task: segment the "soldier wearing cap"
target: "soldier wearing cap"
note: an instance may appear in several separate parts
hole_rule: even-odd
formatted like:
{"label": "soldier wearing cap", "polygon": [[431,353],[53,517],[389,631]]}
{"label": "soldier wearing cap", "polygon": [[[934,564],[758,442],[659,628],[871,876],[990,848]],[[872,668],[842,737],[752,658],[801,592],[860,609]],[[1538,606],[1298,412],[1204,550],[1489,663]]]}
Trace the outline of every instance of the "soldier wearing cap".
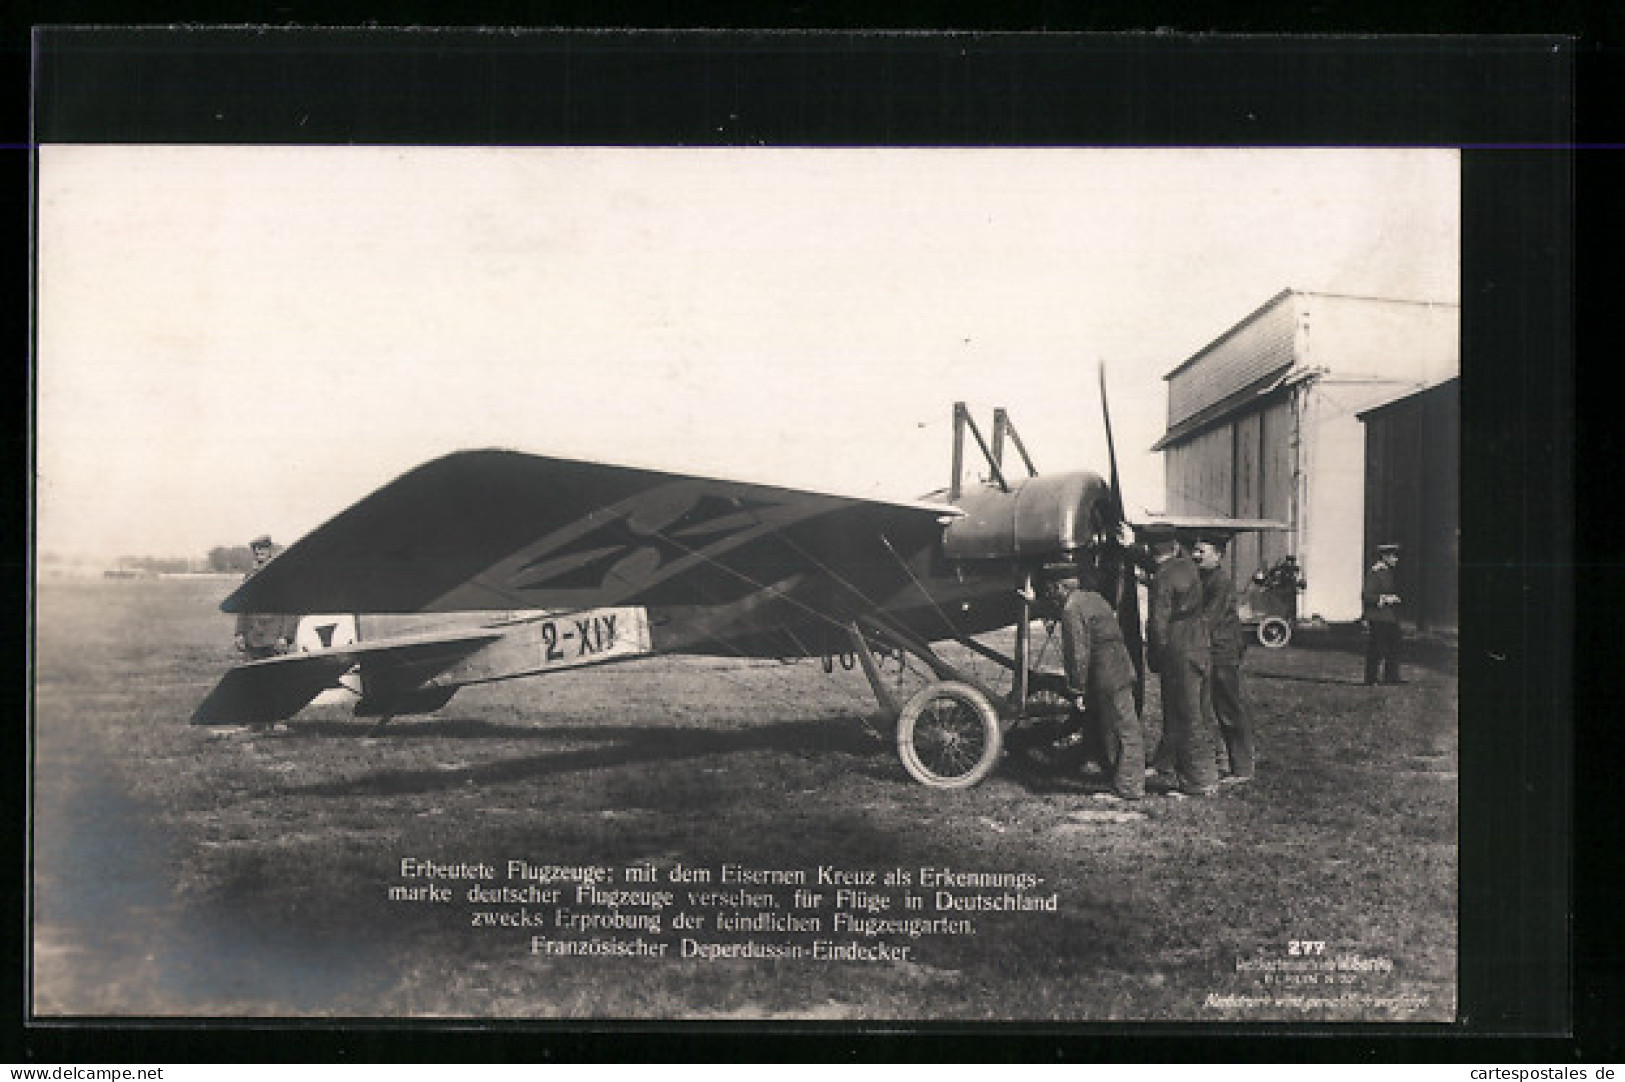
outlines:
{"label": "soldier wearing cap", "polygon": [[1210,796],[1216,791],[1218,779],[1216,751],[1202,712],[1202,689],[1210,663],[1211,651],[1201,582],[1196,566],[1182,554],[1178,541],[1171,532],[1156,535],[1149,548],[1156,567],[1151,580],[1147,632],[1147,665],[1159,678],[1164,719],[1162,742],[1158,755],[1169,758],[1176,774],[1175,791],[1191,796]]}
{"label": "soldier wearing cap", "polygon": [[1144,744],[1141,721],[1134,699],[1135,672],[1115,611],[1075,564],[1047,564],[1043,578],[1046,600],[1058,611],[1067,681],[1072,694],[1078,697],[1105,746],[1113,792],[1096,794],[1097,799],[1140,800],[1144,794]]}
{"label": "soldier wearing cap", "polygon": [[1380,666],[1383,684],[1402,684],[1399,659],[1401,632],[1399,621],[1400,596],[1398,592],[1395,568],[1399,560],[1400,546],[1394,542],[1377,545],[1377,560],[1366,573],[1362,589],[1362,616],[1367,626],[1368,634],[1365,668],[1365,684],[1377,684]]}
{"label": "soldier wearing cap", "polygon": [[1222,532],[1201,533],[1194,542],[1192,556],[1202,582],[1204,611],[1211,644],[1210,666],[1202,691],[1203,716],[1218,729],[1228,761],[1228,773],[1221,781],[1240,783],[1250,780],[1254,770],[1254,748],[1249,719],[1243,697],[1240,668],[1246,644],[1239,619],[1233,582],[1223,566],[1223,555],[1230,538]]}
{"label": "soldier wearing cap", "polygon": [[[287,653],[291,650],[299,618],[294,615],[262,613],[238,613],[234,643],[237,650],[256,660]],[[244,576],[245,583],[270,563],[273,552],[273,544],[269,535],[261,535],[249,542],[255,564]]]}

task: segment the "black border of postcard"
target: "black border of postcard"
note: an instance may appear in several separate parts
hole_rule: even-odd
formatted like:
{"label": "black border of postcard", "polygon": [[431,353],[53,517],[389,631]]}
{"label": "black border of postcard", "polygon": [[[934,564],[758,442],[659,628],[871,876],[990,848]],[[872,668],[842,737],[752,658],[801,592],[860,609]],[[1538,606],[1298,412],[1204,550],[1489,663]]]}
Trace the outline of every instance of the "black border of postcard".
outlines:
{"label": "black border of postcard", "polygon": [[[844,32],[628,32],[91,28],[60,26],[33,31],[33,133],[30,142],[389,144],[801,145],[1448,146],[1463,148],[1463,473],[1461,599],[1461,1017],[1451,1026],[1054,1027],[630,1026],[573,1027],[104,1021],[19,1028],[6,1036],[16,1062],[380,1060],[826,1059],[1269,1060],[1566,1060],[1619,1048],[1586,1020],[1611,1008],[1611,985],[1572,950],[1576,746],[1602,754],[1575,726],[1574,296],[1577,42],[1559,37],[1337,38]],[[27,766],[21,725],[11,727],[12,763]],[[1618,837],[1580,825],[1585,841],[1618,847]],[[21,928],[21,885],[7,893]],[[8,526],[27,521],[21,500]]]}

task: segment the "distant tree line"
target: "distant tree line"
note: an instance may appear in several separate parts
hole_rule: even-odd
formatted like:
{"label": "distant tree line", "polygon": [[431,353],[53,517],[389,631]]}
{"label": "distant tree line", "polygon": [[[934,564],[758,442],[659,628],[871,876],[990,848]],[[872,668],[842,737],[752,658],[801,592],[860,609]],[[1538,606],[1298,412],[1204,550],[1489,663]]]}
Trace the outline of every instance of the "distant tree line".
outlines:
{"label": "distant tree line", "polygon": [[198,562],[194,559],[179,557],[125,556],[116,561],[118,568],[128,571],[146,574],[179,573],[195,572],[198,568]]}
{"label": "distant tree line", "polygon": [[209,570],[213,572],[233,572],[244,573],[253,567],[253,557],[250,548],[244,544],[234,546],[216,546],[209,551],[208,558]]}
{"label": "distant tree line", "polygon": [[246,545],[232,546],[216,546],[205,556],[179,557],[175,556],[125,555],[110,557],[42,551],[36,555],[36,564],[40,575],[53,578],[91,577],[99,574],[112,578],[146,578],[166,574],[231,573],[241,575],[253,566],[252,553]]}

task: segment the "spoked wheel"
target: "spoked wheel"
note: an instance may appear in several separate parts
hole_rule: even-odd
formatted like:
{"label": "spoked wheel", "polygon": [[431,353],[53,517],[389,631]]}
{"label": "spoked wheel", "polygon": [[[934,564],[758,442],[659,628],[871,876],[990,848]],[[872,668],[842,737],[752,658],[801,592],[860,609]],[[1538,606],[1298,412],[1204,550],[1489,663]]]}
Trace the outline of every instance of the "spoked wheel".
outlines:
{"label": "spoked wheel", "polygon": [[1258,640],[1264,648],[1275,649],[1282,648],[1290,642],[1292,635],[1292,626],[1286,619],[1276,616],[1265,618],[1259,625],[1256,632]]}
{"label": "spoked wheel", "polygon": [[906,771],[920,783],[935,788],[967,788],[984,779],[996,767],[1002,746],[1002,735],[998,715],[992,704],[979,690],[960,682],[942,682],[929,685],[911,698],[900,713],[897,729],[898,751]]}

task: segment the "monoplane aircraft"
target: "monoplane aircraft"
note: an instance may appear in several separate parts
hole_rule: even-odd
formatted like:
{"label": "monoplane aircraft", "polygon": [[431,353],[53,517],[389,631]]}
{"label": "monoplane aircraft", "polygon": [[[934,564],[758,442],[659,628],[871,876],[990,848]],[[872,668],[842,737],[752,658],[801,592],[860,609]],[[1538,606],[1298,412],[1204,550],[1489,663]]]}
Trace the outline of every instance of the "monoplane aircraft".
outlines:
{"label": "monoplane aircraft", "polygon": [[[1049,561],[1074,561],[1091,569],[1116,607],[1138,666],[1141,616],[1131,561],[1117,539],[1124,514],[1113,449],[1109,480],[1089,471],[1039,475],[1003,409],[995,413],[992,448],[958,403],[952,487],[918,502],[874,500],[498,450],[461,451],[426,463],[376,491],[298,541],[224,600],[226,612],[393,614],[460,614],[461,626],[345,642],[243,664],[230,670],[192,717],[196,725],[266,724],[293,716],[319,695],[342,684],[359,690],[356,715],[383,718],[436,711],[463,686],[656,655],[678,654],[781,659],[846,655],[861,663],[909,773],[922,783],[947,789],[975,785],[996,767],[1006,731],[1040,714],[1055,712],[1056,678],[1031,668],[1032,578]],[[931,673],[929,683],[903,702],[881,677],[878,655],[913,658]],[[1001,692],[935,647],[951,641],[1009,672],[1010,688]],[[972,432],[992,473],[988,482],[960,490],[963,434]],[[1161,518],[1162,524],[1243,529],[1282,526],[1265,520]],[[1010,479],[1002,462],[1006,436],[1020,452],[1028,476]],[[976,637],[1014,627],[1013,650],[998,651]]]}

